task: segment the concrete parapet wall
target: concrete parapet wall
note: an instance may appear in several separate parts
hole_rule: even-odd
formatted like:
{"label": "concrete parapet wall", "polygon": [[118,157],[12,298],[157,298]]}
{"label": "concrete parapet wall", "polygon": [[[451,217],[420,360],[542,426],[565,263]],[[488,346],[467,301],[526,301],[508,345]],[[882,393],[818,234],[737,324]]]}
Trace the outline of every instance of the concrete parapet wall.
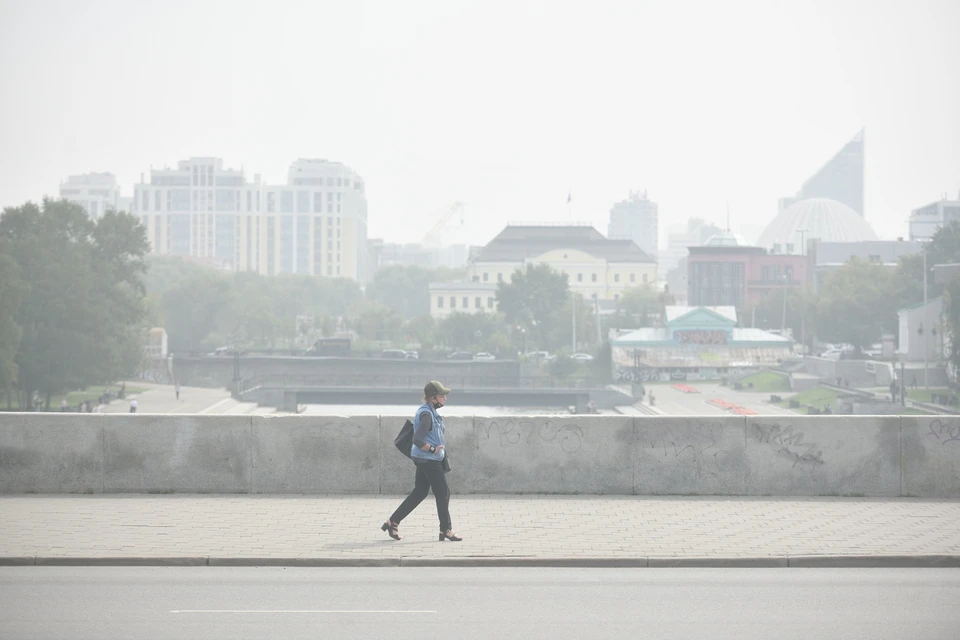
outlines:
{"label": "concrete parapet wall", "polygon": [[[906,496],[960,499],[960,417],[781,416],[777,417],[537,416],[450,416],[446,418],[452,491],[462,493],[627,494],[651,495]],[[392,444],[405,416],[321,416],[87,415],[43,413],[0,413],[0,493],[109,493],[132,492],[360,494],[402,494],[413,488],[413,464]]]}

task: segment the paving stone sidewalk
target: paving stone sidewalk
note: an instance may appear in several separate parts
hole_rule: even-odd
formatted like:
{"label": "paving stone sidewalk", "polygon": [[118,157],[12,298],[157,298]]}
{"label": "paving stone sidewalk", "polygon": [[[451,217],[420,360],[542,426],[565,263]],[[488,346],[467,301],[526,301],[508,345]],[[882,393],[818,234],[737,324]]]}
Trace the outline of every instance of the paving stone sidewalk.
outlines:
{"label": "paving stone sidewalk", "polygon": [[436,508],[431,495],[399,528],[404,540],[393,542],[379,528],[403,496],[201,495],[0,495],[0,564],[177,564],[398,565],[767,566],[960,566],[960,501],[851,498],[765,498],[588,496],[452,496],[451,508],[456,531],[464,537],[463,543],[437,542]]}

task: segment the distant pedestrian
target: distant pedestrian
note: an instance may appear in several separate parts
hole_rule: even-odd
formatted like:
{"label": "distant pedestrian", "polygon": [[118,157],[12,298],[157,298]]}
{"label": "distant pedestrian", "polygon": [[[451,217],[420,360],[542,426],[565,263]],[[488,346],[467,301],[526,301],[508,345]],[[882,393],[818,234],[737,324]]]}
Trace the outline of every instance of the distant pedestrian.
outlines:
{"label": "distant pedestrian", "polygon": [[431,489],[435,496],[439,521],[439,540],[461,541],[463,539],[453,533],[449,509],[450,492],[445,477],[445,470],[449,468],[444,462],[446,457],[444,421],[437,411],[445,405],[446,397],[450,390],[437,381],[432,381],[424,387],[423,403],[416,411],[413,422],[414,430],[411,457],[416,465],[415,486],[413,490],[390,517],[380,528],[395,540],[401,540],[397,527],[426,497]]}
{"label": "distant pedestrian", "polygon": [[180,396],[180,385],[178,381],[175,385],[175,390],[176,398],[179,402]]}
{"label": "distant pedestrian", "polygon": [[126,391],[126,387],[125,382],[123,382],[119,390],[118,397],[120,399],[124,399],[125,397]]}
{"label": "distant pedestrian", "polygon": [[68,409],[66,400],[67,399],[63,398],[60,403],[60,408],[61,412],[67,412]]}
{"label": "distant pedestrian", "polygon": [[130,406],[129,413],[133,414],[137,412],[138,403],[137,402],[136,398],[132,398],[130,402]]}
{"label": "distant pedestrian", "polygon": [[916,389],[917,387],[917,383],[916,376],[914,373],[912,376],[911,384],[912,388]]}

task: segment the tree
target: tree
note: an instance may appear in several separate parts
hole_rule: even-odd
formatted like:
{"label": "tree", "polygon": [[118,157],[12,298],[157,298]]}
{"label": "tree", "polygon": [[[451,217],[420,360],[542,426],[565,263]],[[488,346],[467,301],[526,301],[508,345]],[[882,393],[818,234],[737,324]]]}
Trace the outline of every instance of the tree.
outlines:
{"label": "tree", "polygon": [[881,265],[854,258],[828,277],[822,286],[817,325],[818,337],[833,342],[846,342],[860,349],[879,341],[884,330],[891,331],[895,322],[898,301],[891,298],[891,273]]}
{"label": "tree", "polygon": [[380,303],[389,308],[406,320],[429,313],[430,304],[428,287],[431,282],[447,282],[463,277],[463,271],[444,268],[430,269],[417,266],[391,265],[379,269],[375,274],[373,280],[367,287],[367,298]]}
{"label": "tree", "polygon": [[455,312],[439,321],[435,334],[438,344],[457,349],[476,351],[485,350],[490,339],[497,331],[497,323],[493,314]]}
{"label": "tree", "polygon": [[757,327],[768,330],[780,330],[784,324],[792,333],[794,340],[799,342],[805,337],[812,337],[817,327],[817,319],[818,299],[811,289],[803,289],[791,288],[786,291],[786,312],[784,316],[784,290],[772,290],[765,295],[751,308],[746,311],[746,315],[741,319],[742,323],[753,322],[754,318]]}
{"label": "tree", "polygon": [[169,348],[171,352],[180,354],[200,351],[225,345],[213,343],[208,337],[218,328],[229,313],[229,305],[232,298],[229,281],[225,278],[211,273],[202,273],[188,279],[169,289],[162,295],[162,302],[165,327],[169,337]]}
{"label": "tree", "polygon": [[33,203],[5,210],[0,218],[0,241],[7,247],[6,253],[15,260],[29,289],[16,315],[16,323],[23,329],[16,360],[21,400],[29,400],[36,392],[48,399],[55,393],[113,380],[132,372],[142,354],[143,326],[143,260],[147,245],[144,231],[135,218],[127,214],[110,212],[94,223],[76,203],[45,199],[40,207]]}
{"label": "tree", "polygon": [[504,316],[509,325],[522,327],[540,342],[556,327],[562,322],[560,315],[569,293],[567,274],[556,272],[547,264],[528,265],[525,270],[515,270],[511,283],[499,282],[496,296],[499,310]]}
{"label": "tree", "polygon": [[22,331],[16,320],[19,309],[28,290],[21,278],[21,271],[16,261],[6,253],[4,246],[0,243],[0,390],[9,390],[17,381],[18,368],[16,362],[16,357],[21,341]]}

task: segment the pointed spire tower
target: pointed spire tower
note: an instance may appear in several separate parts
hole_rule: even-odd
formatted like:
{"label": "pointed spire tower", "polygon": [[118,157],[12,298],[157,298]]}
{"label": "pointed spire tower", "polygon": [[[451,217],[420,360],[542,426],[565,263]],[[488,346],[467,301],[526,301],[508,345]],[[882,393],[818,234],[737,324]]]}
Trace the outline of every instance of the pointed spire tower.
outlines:
{"label": "pointed spire tower", "polygon": [[780,211],[799,201],[814,198],[828,198],[846,205],[863,217],[865,213],[864,167],[865,163],[865,128],[863,128],[849,141],[827,162],[815,173],[805,181],[795,197],[780,199]]}

